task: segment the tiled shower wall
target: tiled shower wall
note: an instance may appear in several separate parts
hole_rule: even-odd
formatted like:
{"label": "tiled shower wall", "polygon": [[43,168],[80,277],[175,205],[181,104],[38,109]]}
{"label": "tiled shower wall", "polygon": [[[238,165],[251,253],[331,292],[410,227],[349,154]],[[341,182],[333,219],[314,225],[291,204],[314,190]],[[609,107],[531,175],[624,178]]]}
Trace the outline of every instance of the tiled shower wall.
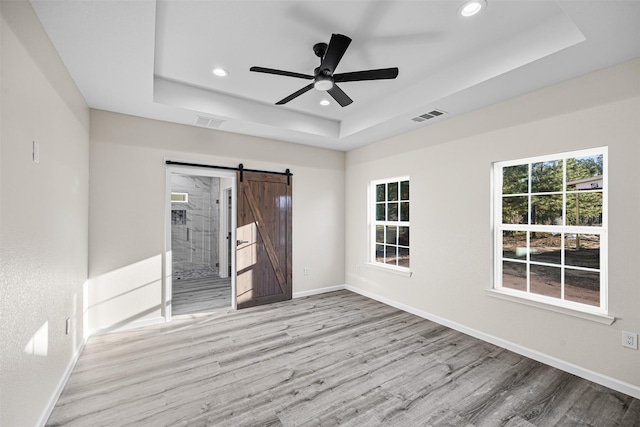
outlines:
{"label": "tiled shower wall", "polygon": [[185,270],[209,267],[217,273],[218,266],[219,205],[217,201],[219,194],[219,178],[179,175],[173,174],[171,180],[171,192],[188,193],[188,203],[171,203],[172,227],[171,225],[173,270]]}

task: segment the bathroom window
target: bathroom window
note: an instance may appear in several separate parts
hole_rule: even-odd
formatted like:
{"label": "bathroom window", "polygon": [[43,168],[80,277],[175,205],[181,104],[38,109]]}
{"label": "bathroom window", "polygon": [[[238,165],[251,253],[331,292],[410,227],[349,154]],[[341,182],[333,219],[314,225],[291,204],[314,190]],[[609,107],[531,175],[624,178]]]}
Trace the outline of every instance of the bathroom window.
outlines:
{"label": "bathroom window", "polygon": [[188,203],[188,193],[184,193],[172,192],[171,195],[171,203]]}

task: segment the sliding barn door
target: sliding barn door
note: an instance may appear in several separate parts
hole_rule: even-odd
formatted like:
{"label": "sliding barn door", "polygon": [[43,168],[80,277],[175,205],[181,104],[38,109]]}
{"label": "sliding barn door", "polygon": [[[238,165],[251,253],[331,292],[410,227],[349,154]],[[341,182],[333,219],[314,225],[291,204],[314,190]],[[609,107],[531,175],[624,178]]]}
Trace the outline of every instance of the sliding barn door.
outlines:
{"label": "sliding barn door", "polygon": [[292,202],[291,198],[292,178],[280,175],[245,172],[238,176],[236,267],[237,271],[236,290],[237,305],[238,309],[292,299],[292,241],[291,234]]}

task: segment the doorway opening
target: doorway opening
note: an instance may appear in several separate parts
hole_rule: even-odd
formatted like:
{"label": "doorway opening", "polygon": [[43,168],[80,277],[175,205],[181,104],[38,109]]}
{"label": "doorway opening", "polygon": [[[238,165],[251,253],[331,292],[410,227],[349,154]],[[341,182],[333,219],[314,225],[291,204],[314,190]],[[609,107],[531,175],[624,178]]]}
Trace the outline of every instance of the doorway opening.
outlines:
{"label": "doorway opening", "polygon": [[183,315],[192,315],[211,312],[218,309],[236,308],[235,293],[234,254],[229,252],[229,244],[234,241],[235,207],[235,191],[236,179],[233,173],[208,169],[167,167],[167,228],[165,244],[167,248],[165,260],[164,315],[168,322],[172,316]]}

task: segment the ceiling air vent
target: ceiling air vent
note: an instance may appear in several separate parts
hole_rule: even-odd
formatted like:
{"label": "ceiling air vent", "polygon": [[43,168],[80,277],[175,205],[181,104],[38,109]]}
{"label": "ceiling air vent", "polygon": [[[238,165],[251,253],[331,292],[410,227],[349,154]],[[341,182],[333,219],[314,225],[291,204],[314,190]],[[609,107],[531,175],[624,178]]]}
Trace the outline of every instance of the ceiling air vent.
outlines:
{"label": "ceiling air vent", "polygon": [[429,112],[418,116],[411,119],[413,121],[418,123],[423,122],[427,120],[435,118],[442,115],[446,114],[446,112],[439,110],[433,110]]}
{"label": "ceiling air vent", "polygon": [[201,116],[196,116],[195,125],[197,126],[215,129],[218,129],[224,122],[224,120],[213,118]]}

